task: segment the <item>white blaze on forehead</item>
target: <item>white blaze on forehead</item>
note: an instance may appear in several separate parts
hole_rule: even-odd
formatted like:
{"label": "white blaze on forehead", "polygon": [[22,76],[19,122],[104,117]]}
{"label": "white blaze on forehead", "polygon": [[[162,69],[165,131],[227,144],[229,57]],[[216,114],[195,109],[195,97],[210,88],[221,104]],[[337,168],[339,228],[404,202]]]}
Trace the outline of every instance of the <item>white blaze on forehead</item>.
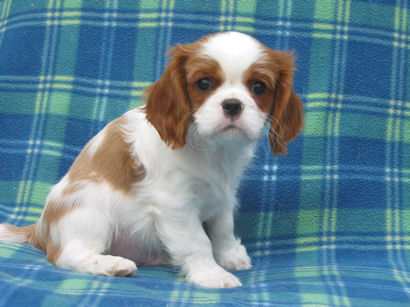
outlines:
{"label": "white blaze on forehead", "polygon": [[241,77],[244,72],[255,62],[259,60],[263,57],[263,45],[250,36],[237,32],[223,32],[212,36],[201,45],[201,53],[212,58],[218,62],[222,69],[227,80],[232,81]]}

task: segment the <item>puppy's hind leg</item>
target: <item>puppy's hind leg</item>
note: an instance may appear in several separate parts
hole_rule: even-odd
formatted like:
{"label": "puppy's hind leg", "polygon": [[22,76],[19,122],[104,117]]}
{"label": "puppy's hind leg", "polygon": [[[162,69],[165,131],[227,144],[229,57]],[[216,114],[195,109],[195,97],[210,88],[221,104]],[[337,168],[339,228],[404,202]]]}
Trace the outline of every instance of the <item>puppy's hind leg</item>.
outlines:
{"label": "puppy's hind leg", "polygon": [[134,262],[122,257],[107,255],[102,254],[108,250],[114,235],[114,228],[108,216],[101,212],[96,212],[95,208],[79,208],[71,212],[56,224],[50,227],[51,233],[51,237],[59,238],[58,246],[60,247],[54,262],[56,266],[62,268],[90,274],[108,276],[131,276],[135,272],[137,268]]}
{"label": "puppy's hind leg", "polygon": [[97,251],[90,249],[81,242],[69,242],[63,249],[56,262],[56,266],[62,268],[90,274],[106,276],[129,276],[133,275],[137,268],[134,262],[125,258],[117,256],[105,255],[102,254]]}

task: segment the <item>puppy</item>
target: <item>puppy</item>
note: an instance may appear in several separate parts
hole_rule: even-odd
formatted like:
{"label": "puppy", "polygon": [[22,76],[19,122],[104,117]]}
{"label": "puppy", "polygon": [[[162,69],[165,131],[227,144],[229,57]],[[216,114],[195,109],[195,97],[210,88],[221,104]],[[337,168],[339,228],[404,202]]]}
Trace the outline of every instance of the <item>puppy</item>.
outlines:
{"label": "puppy", "polygon": [[170,50],[171,57],[162,77],[146,90],[147,100],[145,106],[132,110],[110,123],[88,142],[67,173],[51,190],[47,198],[46,205],[38,223],[23,228],[5,224],[0,225],[0,240],[27,243],[47,253],[47,259],[57,267],[86,273],[109,276],[130,276],[137,270],[136,265],[158,265],[165,264],[179,266],[187,281],[200,286],[216,288],[241,286],[239,279],[225,270],[245,270],[251,268],[251,260],[239,239],[234,236],[233,212],[237,205],[236,192],[243,169],[251,159],[255,146],[266,124],[270,125],[270,145],[274,154],[286,154],[286,142],[294,139],[303,126],[303,107],[301,101],[292,88],[293,60],[290,55],[270,49],[248,35],[235,32],[225,32],[206,36],[191,44],[176,46]]}

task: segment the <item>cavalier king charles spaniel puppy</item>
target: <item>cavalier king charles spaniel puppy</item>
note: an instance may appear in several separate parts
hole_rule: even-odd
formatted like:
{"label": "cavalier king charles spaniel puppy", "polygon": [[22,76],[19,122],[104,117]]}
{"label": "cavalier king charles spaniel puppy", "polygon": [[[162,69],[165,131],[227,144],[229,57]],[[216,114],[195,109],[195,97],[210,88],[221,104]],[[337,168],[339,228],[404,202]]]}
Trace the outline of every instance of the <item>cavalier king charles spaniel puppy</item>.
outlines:
{"label": "cavalier king charles spaniel puppy", "polygon": [[41,218],[36,224],[20,227],[4,224],[0,225],[0,239],[29,244],[45,252],[49,261],[59,268],[106,276],[132,276],[139,265],[177,265],[188,282],[205,287],[219,288],[241,286],[241,281],[227,270],[245,270],[251,268],[251,260],[240,240],[234,236],[234,211],[237,206],[236,194],[242,171],[252,157],[255,147],[264,129],[265,124],[269,125],[269,139],[273,154],[286,154],[288,140],[293,140],[303,127],[303,104],[292,88],[294,67],[292,55],[270,49],[250,36],[235,32],[224,32],[206,36],[191,44],[176,46],[170,50],[171,58],[161,78],[146,90],[146,105],[132,110],[110,123],[88,142],[67,173],[50,191]]}

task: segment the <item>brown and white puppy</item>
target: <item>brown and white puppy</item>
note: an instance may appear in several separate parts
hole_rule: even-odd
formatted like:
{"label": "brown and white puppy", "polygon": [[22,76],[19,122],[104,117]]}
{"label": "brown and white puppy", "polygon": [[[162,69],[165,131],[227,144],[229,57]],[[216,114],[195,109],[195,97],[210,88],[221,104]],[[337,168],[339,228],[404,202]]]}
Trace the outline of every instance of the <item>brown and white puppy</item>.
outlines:
{"label": "brown and white puppy", "polygon": [[93,274],[112,276],[133,275],[138,265],[170,264],[179,266],[187,281],[205,287],[234,287],[242,285],[237,277],[225,270],[242,270],[251,268],[251,261],[244,247],[234,235],[233,213],[237,203],[235,195],[242,171],[253,155],[255,145],[266,123],[270,124],[270,143],[273,153],[286,153],[286,142],[294,139],[303,126],[303,106],[292,87],[293,61],[291,56],[268,48],[248,35],[235,32],[225,32],[206,36],[193,44],[175,46],[170,52],[172,56],[161,78],[147,90],[146,106],[132,110],[110,123],[87,144],[67,173],[50,191],[43,214],[37,224],[24,227],[17,227],[5,224],[0,225],[0,239],[30,244],[46,252],[48,259],[58,267]]}

